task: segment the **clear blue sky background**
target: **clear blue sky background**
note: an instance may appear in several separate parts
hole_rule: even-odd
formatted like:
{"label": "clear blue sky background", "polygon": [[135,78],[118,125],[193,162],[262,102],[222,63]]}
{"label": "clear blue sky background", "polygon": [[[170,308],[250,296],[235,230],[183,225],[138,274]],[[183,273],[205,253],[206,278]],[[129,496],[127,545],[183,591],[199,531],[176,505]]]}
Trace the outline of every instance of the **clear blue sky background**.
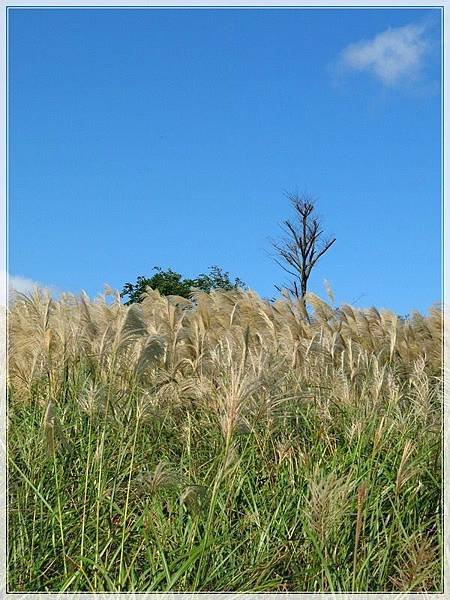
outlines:
{"label": "clear blue sky background", "polygon": [[325,230],[338,240],[312,274],[310,289],[326,298],[322,280],[330,280],[336,301],[390,308],[402,314],[414,309],[425,311],[440,295],[440,12],[436,10],[14,10],[9,9],[9,273],[77,293],[82,289],[95,296],[106,282],[116,288],[159,265],[193,277],[215,263],[239,277],[264,297],[273,297],[285,275],[269,256],[271,239],[280,236],[279,222],[290,214],[284,190],[305,190],[317,196]]}

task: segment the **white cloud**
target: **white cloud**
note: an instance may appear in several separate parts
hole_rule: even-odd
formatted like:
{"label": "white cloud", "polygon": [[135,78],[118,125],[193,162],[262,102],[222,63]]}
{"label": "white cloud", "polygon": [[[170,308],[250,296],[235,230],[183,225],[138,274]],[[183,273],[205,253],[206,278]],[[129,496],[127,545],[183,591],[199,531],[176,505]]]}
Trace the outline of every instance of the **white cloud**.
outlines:
{"label": "white cloud", "polygon": [[402,27],[389,29],[377,35],[372,39],[348,45],[341,53],[339,61],[340,66],[346,70],[367,72],[375,76],[386,86],[393,86],[408,78],[417,77],[423,66],[425,56],[429,48],[429,44],[425,36],[426,25],[410,24]]}
{"label": "white cloud", "polygon": [[35,288],[46,289],[53,295],[58,294],[59,290],[54,286],[50,286],[23,276],[10,274],[8,280],[6,271],[4,269],[0,269],[0,306],[6,306],[6,301],[7,295],[10,301],[14,298],[16,292],[17,292],[29,295]]}
{"label": "white cloud", "polygon": [[44,287],[40,283],[25,277],[19,276],[9,275],[9,292],[11,295],[14,291],[22,293],[27,294],[33,291],[36,287],[40,288]]}

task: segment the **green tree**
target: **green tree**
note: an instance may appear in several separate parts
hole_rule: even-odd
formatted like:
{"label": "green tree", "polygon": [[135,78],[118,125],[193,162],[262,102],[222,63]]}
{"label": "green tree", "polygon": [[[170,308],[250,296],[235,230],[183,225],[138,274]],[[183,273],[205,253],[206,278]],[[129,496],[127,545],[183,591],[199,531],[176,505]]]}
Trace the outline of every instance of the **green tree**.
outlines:
{"label": "green tree", "polygon": [[219,266],[211,266],[209,269],[209,273],[205,274],[200,274],[194,282],[193,288],[195,287],[209,293],[211,291],[215,289],[227,290],[240,289],[246,289],[246,284],[239,278],[235,278],[234,282],[231,281],[229,272],[224,272]]}
{"label": "green tree", "polygon": [[215,289],[230,290],[242,288],[246,289],[246,285],[241,279],[237,278],[233,282],[230,278],[230,274],[222,270],[220,267],[212,266],[207,274],[203,273],[194,279],[186,278],[171,269],[163,270],[159,267],[154,267],[155,274],[151,277],[139,276],[135,283],[126,283],[121,293],[121,298],[127,298],[126,305],[140,302],[147,287],[157,290],[163,295],[174,295],[189,298],[194,289],[199,289],[208,293]]}

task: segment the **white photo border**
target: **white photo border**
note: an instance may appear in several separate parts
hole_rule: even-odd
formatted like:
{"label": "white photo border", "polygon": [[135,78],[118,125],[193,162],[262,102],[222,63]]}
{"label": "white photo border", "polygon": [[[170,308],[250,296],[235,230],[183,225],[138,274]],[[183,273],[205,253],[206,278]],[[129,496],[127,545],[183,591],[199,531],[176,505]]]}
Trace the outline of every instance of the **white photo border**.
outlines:
{"label": "white photo border", "polygon": [[[434,599],[450,597],[450,511],[449,494],[444,492],[449,486],[450,460],[449,425],[450,362],[447,309],[450,304],[448,293],[449,276],[446,259],[449,255],[450,240],[446,233],[450,231],[449,213],[446,208],[447,188],[450,177],[450,165],[446,142],[449,138],[450,92],[449,86],[450,40],[445,39],[450,29],[450,6],[446,7],[446,0],[435,2],[425,0],[393,1],[361,0],[357,3],[328,0],[325,4],[318,1],[284,0],[277,4],[263,0],[229,1],[225,4],[219,1],[186,0],[147,2],[140,0],[133,0],[128,3],[118,0],[76,1],[0,0],[0,39],[4,39],[0,46],[0,79],[2,83],[0,98],[0,160],[2,165],[0,180],[0,386],[0,597],[33,600],[61,597],[77,600],[90,600],[96,598],[107,600],[126,596],[138,600],[143,598],[185,600],[199,596],[214,600],[234,600],[241,596],[264,600],[280,596],[288,600],[311,597],[365,600],[379,599],[386,600],[397,599],[419,600],[425,597]],[[181,593],[31,593],[8,592],[6,587],[7,557],[7,403],[6,399],[7,345],[8,265],[9,224],[8,219],[9,184],[8,175],[8,35],[7,26],[9,9],[25,9],[42,8],[128,9],[183,8],[202,9],[207,8],[272,9],[330,9],[334,8],[357,9],[399,9],[403,8],[428,9],[440,9],[441,14],[441,298],[444,308],[444,389],[442,443],[443,452],[443,562],[443,593],[312,593],[306,592],[290,593],[215,593],[211,592]]]}

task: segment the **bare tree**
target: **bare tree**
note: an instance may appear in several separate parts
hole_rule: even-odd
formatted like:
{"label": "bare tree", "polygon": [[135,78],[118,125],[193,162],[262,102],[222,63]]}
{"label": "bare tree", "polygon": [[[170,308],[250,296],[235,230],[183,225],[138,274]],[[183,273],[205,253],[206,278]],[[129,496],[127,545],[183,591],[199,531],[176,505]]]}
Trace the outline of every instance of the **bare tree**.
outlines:
{"label": "bare tree", "polygon": [[294,210],[294,219],[283,221],[282,228],[287,236],[279,242],[271,242],[277,256],[275,260],[293,279],[287,290],[299,298],[303,298],[307,290],[308,281],[313,268],[319,260],[335,242],[337,238],[330,238],[324,239],[319,219],[315,214],[315,200],[308,195],[295,193],[287,196]]}

